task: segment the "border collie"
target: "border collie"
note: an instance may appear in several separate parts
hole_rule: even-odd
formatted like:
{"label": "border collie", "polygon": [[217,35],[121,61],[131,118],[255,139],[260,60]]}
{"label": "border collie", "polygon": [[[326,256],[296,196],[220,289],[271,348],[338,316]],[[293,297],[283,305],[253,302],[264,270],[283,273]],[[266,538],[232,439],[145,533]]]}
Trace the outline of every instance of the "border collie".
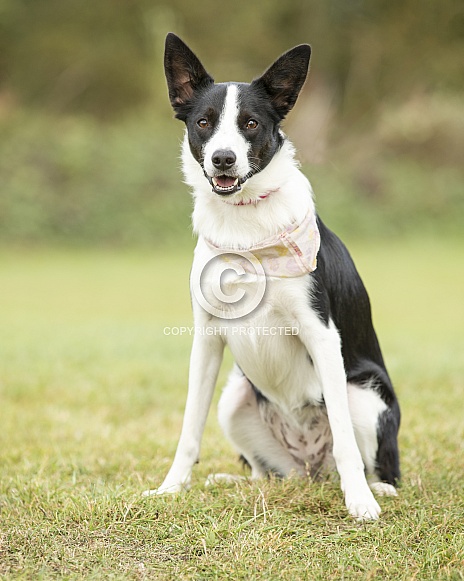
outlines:
{"label": "border collie", "polygon": [[[304,43],[286,52],[252,83],[215,83],[196,56],[174,33],[166,37],[165,68],[170,99],[176,117],[187,124],[182,152],[184,176],[194,195],[193,227],[198,236],[191,278],[191,286],[195,328],[190,367],[188,394],[181,436],[173,464],[161,486],[146,495],[176,492],[189,487],[193,465],[198,461],[202,436],[226,343],[236,361],[219,403],[219,421],[227,437],[250,466],[253,479],[272,474],[285,477],[294,473],[318,479],[337,469],[347,509],[357,519],[378,519],[380,508],[372,493],[394,495],[400,475],[397,436],[400,420],[399,408],[373,326],[368,295],[345,246],[317,217],[311,186],[296,162],[294,149],[279,125],[294,105],[308,73],[311,48]],[[237,477],[220,474],[209,477],[209,482]]]}

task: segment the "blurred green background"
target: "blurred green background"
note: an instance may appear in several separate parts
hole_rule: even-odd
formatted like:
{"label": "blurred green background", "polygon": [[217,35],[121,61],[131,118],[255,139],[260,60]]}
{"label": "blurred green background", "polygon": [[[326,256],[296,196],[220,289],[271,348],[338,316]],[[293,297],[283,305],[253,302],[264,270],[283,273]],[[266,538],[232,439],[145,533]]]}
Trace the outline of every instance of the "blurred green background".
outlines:
{"label": "blurred green background", "polygon": [[300,42],[309,42],[313,49],[311,77],[284,127],[297,146],[304,169],[314,186],[319,209],[331,227],[345,238],[461,235],[464,212],[464,4],[457,0],[299,0],[221,3],[210,0],[91,0],[0,0],[0,243],[9,246],[51,245],[132,247],[191,244],[190,218],[191,200],[180,173],[178,154],[183,124],[172,120],[162,68],[164,36],[173,30],[187,41],[217,81],[253,79],[285,50]]}

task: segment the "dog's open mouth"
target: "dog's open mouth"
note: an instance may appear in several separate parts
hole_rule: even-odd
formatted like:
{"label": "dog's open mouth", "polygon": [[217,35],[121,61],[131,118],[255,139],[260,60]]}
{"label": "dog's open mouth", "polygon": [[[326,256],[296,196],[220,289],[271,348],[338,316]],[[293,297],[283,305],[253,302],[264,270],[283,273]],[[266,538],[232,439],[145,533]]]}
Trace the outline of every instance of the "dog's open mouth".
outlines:
{"label": "dog's open mouth", "polygon": [[206,171],[203,169],[205,177],[207,178],[212,187],[213,192],[220,195],[227,196],[237,192],[241,190],[244,183],[256,173],[252,170],[243,177],[230,176],[225,174],[221,175],[217,175],[212,177],[208,175]]}
{"label": "dog's open mouth", "polygon": [[215,176],[210,179],[214,192],[220,194],[224,195],[228,195],[236,192],[241,189],[241,184],[239,179],[231,176],[223,175]]}

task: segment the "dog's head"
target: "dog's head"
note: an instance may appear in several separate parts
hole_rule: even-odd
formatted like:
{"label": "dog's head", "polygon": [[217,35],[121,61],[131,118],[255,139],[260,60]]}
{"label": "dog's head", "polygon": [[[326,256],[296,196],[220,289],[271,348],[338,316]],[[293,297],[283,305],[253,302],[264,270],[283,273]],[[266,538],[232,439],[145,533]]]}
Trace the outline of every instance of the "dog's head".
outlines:
{"label": "dog's head", "polygon": [[239,191],[246,181],[266,167],[282,144],[283,139],[279,124],[294,105],[307,76],[311,51],[310,46],[305,44],[297,46],[285,53],[270,66],[263,75],[250,83],[224,83],[216,84],[195,55],[179,37],[171,33],[166,37],[165,56],[165,68],[170,100],[177,118],[186,122],[190,151],[202,169],[214,192],[220,196],[229,196]]}

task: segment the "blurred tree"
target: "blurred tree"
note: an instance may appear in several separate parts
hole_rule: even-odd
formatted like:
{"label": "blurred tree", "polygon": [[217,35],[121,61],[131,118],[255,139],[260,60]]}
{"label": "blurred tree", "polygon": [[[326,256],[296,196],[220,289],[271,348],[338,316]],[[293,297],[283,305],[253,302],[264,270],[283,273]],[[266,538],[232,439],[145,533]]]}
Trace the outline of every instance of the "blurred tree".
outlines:
{"label": "blurred tree", "polygon": [[310,42],[313,47],[313,70],[334,88],[340,110],[348,121],[375,109],[384,97],[400,98],[409,95],[414,87],[452,91],[461,90],[464,82],[464,3],[460,0],[298,0],[254,2],[236,0],[233,5],[210,0],[102,0],[0,0],[0,82],[24,103],[52,108],[60,112],[85,111],[104,118],[157,98],[165,100],[165,89],[162,71],[162,49],[166,31],[173,30],[182,35],[202,57],[218,81],[229,79],[251,80],[279,54],[297,43]]}
{"label": "blurred tree", "polygon": [[[188,232],[189,197],[185,196],[175,159],[182,126],[172,123],[162,63],[165,33],[175,31],[192,47],[218,82],[229,80],[249,81],[261,73],[280,53],[299,43],[309,42],[313,49],[311,79],[287,125],[303,162],[311,163],[311,177],[325,194],[321,199],[340,232],[388,232],[390,228],[409,232],[412,225],[434,228],[437,215],[446,229],[462,232],[464,145],[463,107],[464,63],[464,3],[460,0],[269,0],[222,3],[213,0],[61,0],[0,0],[0,241],[62,241],[120,243],[150,243]],[[330,157],[330,168],[322,163]]]}
{"label": "blurred tree", "polygon": [[92,113],[100,117],[107,117],[147,100],[150,93],[149,63],[153,60],[150,41],[147,36],[142,13],[137,2],[123,0],[3,0],[0,13],[1,46],[0,79],[3,86],[13,91],[22,102],[30,105],[50,107],[59,112],[79,111]]}

